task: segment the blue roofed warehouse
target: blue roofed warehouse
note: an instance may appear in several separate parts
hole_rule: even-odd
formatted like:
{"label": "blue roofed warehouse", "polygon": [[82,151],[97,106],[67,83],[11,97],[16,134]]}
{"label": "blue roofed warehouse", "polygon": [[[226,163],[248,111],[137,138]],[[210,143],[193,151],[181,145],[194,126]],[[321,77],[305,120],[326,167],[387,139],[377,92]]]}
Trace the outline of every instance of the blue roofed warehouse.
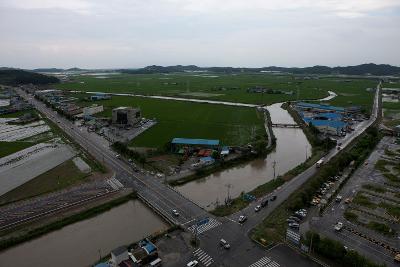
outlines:
{"label": "blue roofed warehouse", "polygon": [[173,150],[178,150],[179,148],[191,146],[189,147],[197,147],[213,149],[217,149],[220,145],[220,141],[219,140],[209,139],[201,139],[181,138],[175,138],[171,141],[172,149]]}

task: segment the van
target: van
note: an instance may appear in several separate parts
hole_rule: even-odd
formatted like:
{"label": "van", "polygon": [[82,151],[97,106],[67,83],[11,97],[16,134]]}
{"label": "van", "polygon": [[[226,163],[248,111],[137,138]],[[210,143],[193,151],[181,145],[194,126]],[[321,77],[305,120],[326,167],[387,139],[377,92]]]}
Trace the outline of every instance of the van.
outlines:
{"label": "van", "polygon": [[220,241],[220,245],[226,249],[229,249],[230,247],[230,245],[226,240],[222,239]]}

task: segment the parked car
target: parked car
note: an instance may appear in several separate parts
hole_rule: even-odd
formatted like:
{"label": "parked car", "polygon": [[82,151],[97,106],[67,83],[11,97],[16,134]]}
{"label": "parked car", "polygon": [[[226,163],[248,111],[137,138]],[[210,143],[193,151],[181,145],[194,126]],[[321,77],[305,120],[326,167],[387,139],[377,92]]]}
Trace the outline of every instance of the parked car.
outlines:
{"label": "parked car", "polygon": [[172,213],[175,217],[178,217],[180,215],[178,211],[175,209],[174,210],[173,208]]}
{"label": "parked car", "polygon": [[240,216],[238,221],[240,222],[238,223],[243,223],[247,220],[247,216],[243,215]]}
{"label": "parked car", "polygon": [[277,196],[275,195],[273,195],[270,200],[271,201],[273,201],[277,199]]}
{"label": "parked car", "polygon": [[264,199],[261,203],[261,206],[264,207],[268,205],[268,199]]}
{"label": "parked car", "polygon": [[187,265],[187,267],[194,267],[198,265],[198,261],[194,260],[192,261],[190,261]]}
{"label": "parked car", "polygon": [[343,223],[341,222],[336,222],[338,223],[334,226],[334,230],[336,231],[340,231],[343,227]]}
{"label": "parked car", "polygon": [[114,156],[118,159],[120,159],[122,157],[118,154],[117,154]]}
{"label": "parked car", "polygon": [[337,195],[336,199],[335,200],[336,202],[340,202],[342,200],[342,196],[341,195]]}
{"label": "parked car", "polygon": [[299,224],[297,223],[289,223],[288,226],[292,228],[298,229],[299,228]]}
{"label": "parked car", "polygon": [[226,240],[222,239],[220,241],[220,245],[226,249],[229,249],[230,247],[230,245]]}
{"label": "parked car", "polygon": [[301,220],[302,219],[298,219],[300,218],[293,216],[291,216],[288,218],[297,222],[300,222]]}
{"label": "parked car", "polygon": [[347,204],[351,203],[352,199],[350,198],[346,198],[345,201],[346,205]]}
{"label": "parked car", "polygon": [[400,253],[399,253],[395,255],[394,259],[396,262],[400,262]]}
{"label": "parked car", "polygon": [[257,212],[261,210],[261,205],[257,205],[254,210],[256,211],[254,212]]}

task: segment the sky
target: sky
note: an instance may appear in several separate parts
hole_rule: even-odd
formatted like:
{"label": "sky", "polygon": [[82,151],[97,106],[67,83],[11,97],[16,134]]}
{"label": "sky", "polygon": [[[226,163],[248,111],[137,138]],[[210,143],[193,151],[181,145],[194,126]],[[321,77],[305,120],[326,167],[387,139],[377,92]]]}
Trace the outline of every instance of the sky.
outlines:
{"label": "sky", "polygon": [[274,66],[301,67],[317,65],[342,66],[369,63],[400,65],[400,0],[195,0],[0,0],[0,66],[27,68],[56,67],[61,68],[79,67],[84,68],[136,68],[151,65],[182,65],[252,67]]}

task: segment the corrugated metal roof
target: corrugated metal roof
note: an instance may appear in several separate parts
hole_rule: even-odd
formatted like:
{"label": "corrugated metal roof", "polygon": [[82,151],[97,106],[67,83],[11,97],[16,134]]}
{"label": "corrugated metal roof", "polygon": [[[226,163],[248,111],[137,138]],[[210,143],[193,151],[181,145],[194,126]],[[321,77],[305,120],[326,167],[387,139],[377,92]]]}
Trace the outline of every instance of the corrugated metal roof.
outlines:
{"label": "corrugated metal roof", "polygon": [[319,113],[321,114],[316,114],[315,117],[324,117],[328,119],[341,119],[342,117],[342,115],[337,113]]}
{"label": "corrugated metal roof", "polygon": [[174,144],[179,144],[198,145],[208,145],[212,146],[215,145],[219,145],[220,140],[204,139],[199,139],[181,138],[174,138],[171,143]]}
{"label": "corrugated metal roof", "polygon": [[309,120],[309,123],[312,123],[312,125],[317,126],[329,126],[337,129],[342,128],[344,128],[346,125],[347,124],[341,121],[323,120]]}
{"label": "corrugated metal roof", "polygon": [[295,104],[300,107],[313,108],[327,110],[341,111],[342,112],[346,110],[342,107],[337,107],[328,105],[318,104],[302,102],[298,102],[300,103]]}

